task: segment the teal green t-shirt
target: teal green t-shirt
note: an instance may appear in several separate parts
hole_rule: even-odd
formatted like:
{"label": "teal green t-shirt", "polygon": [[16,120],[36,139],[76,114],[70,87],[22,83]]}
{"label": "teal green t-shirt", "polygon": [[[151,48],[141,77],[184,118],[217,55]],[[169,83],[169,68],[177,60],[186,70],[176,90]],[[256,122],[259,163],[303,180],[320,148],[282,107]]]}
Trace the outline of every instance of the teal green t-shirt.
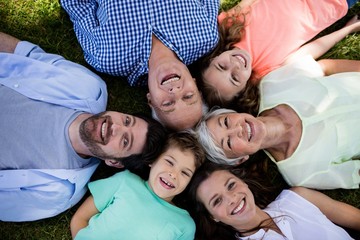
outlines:
{"label": "teal green t-shirt", "polygon": [[195,228],[195,224],[187,211],[179,208],[167,202],[155,195],[146,182],[136,175],[126,170],[108,178],[89,183],[89,188],[93,196],[96,208],[101,212],[91,218],[87,227],[79,231],[75,238],[76,240],[87,239],[101,239],[142,240],[161,239],[165,240],[180,239],[188,240],[194,238]]}

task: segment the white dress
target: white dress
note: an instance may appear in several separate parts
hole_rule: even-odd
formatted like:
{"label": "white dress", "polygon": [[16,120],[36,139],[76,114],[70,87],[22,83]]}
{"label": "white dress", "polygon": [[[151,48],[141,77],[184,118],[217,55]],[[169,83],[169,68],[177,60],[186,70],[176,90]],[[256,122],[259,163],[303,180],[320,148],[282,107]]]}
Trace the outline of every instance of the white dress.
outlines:
{"label": "white dress", "polygon": [[277,166],[285,181],[292,186],[301,186],[319,189],[328,189],[343,188],[350,189],[359,188],[360,178],[359,174],[360,164],[359,158],[360,152],[360,72],[335,74],[330,76],[324,77],[320,67],[314,59],[309,56],[277,69],[265,76],[259,85],[261,97],[260,112],[273,108],[281,104],[286,104],[294,110],[302,121],[302,135],[298,146],[290,158],[277,162],[267,151],[267,154]]}
{"label": "white dress", "polygon": [[283,190],[277,198],[264,209],[273,219],[283,234],[283,235],[271,230],[265,231],[262,229],[252,235],[245,237],[236,237],[240,240],[254,240],[258,239],[267,240],[314,240],[344,240],[353,239],[345,230],[331,222],[317,207],[296,193],[290,190]]}

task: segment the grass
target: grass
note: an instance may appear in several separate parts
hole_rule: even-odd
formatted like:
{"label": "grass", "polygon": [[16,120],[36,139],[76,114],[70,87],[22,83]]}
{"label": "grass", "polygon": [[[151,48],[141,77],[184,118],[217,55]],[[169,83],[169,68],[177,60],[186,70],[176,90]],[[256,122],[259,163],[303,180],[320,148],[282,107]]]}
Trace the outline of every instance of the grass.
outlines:
{"label": "grass", "polygon": [[[72,25],[67,15],[62,9],[57,0],[0,0],[0,31],[10,34],[22,40],[26,40],[40,45],[45,51],[59,54],[70,60],[74,61],[89,67],[84,60],[81,49],[73,32]],[[38,240],[47,239],[65,240],[71,238],[69,227],[69,223],[71,218],[79,204],[77,206],[53,218],[41,220],[33,222],[17,223],[12,223],[0,222],[1,239],[34,239]],[[109,96],[109,102],[108,109],[131,113],[140,112],[150,114],[145,95],[147,90],[144,88],[132,88],[127,85],[125,81],[99,73],[108,84]],[[330,51],[323,56],[326,58],[344,58],[360,60],[360,34],[352,34],[339,43]],[[327,194],[335,199],[346,202],[360,208],[360,189],[356,190],[343,190],[323,191]],[[101,165],[95,173],[92,179],[104,178],[113,174],[114,170]],[[222,9],[228,9],[240,0],[222,0]],[[360,13],[360,3],[359,3],[349,11],[348,17],[356,13]],[[326,33],[330,32],[342,25],[347,20],[345,19],[323,32]],[[283,181],[275,172],[274,181]]]}

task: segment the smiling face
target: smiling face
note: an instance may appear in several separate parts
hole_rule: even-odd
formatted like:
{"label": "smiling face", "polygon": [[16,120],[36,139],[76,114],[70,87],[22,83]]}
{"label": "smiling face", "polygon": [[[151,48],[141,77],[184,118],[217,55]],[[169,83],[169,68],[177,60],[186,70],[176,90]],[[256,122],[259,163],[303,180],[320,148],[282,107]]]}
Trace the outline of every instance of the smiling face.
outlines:
{"label": "smiling face", "polygon": [[237,177],[228,171],[224,170],[219,170],[214,172],[204,181],[200,184],[197,190],[197,198],[206,208],[215,221],[219,221],[233,227],[239,231],[250,229],[253,225],[253,221],[255,220],[257,207],[255,203],[253,194],[245,183]]}
{"label": "smiling face", "polygon": [[148,181],[149,185],[156,195],[168,202],[171,202],[174,197],[179,194],[185,189],[192,177],[195,171],[195,158],[193,153],[189,151],[183,151],[177,147],[171,147],[166,151],[152,164]]}
{"label": "smiling face", "polygon": [[119,158],[141,153],[145,145],[148,124],[143,119],[117,112],[108,111],[97,115],[94,115],[88,118],[81,123],[79,131],[81,139],[93,155],[94,156],[104,160],[110,160],[115,158]]}
{"label": "smiling face", "polygon": [[[256,118],[249,114],[241,113],[230,113],[226,114],[222,114],[212,117],[205,122],[210,131],[217,145],[222,148],[227,158],[244,157],[250,155],[256,152],[261,149],[261,144],[264,136],[265,128],[264,124]],[[247,161],[247,158],[243,159]]]}
{"label": "smiling face", "polygon": [[249,80],[252,70],[251,61],[251,57],[246,51],[235,48],[224,52],[212,60],[209,66],[203,73],[203,78],[206,84],[217,90],[220,98],[226,101],[230,101],[231,100],[238,95],[238,93],[244,89],[248,80]]}
{"label": "smiling face", "polygon": [[176,130],[181,130],[193,127],[198,122],[202,115],[202,98],[197,86],[188,69],[183,63],[176,58],[171,59],[167,58],[166,61],[159,61],[156,65],[149,69],[149,78],[148,82],[149,92],[147,96],[150,105],[156,113],[160,121],[165,125]]}

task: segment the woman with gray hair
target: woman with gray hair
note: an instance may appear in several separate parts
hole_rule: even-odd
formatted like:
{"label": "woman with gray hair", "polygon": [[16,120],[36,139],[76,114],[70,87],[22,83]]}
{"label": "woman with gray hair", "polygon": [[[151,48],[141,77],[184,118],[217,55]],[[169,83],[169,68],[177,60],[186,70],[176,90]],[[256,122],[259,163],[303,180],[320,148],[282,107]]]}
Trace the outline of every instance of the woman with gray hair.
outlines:
{"label": "woman with gray hair", "polygon": [[198,133],[198,138],[199,140],[207,151],[206,152],[208,159],[215,163],[222,164],[233,165],[237,165],[243,162],[243,157],[239,156],[235,156],[234,158],[228,158],[225,153],[222,147],[217,144],[215,138],[211,132],[207,124],[208,120],[219,115],[231,113],[236,113],[236,111],[230,109],[220,108],[214,107],[207,113],[203,116],[202,121],[200,121],[196,128],[196,132]]}
{"label": "woman with gray hair", "polygon": [[[301,186],[319,189],[328,189],[343,188],[352,189],[359,188],[360,178],[360,160],[355,160],[360,154],[360,129],[358,124],[360,117],[360,72],[354,72],[340,73],[325,77],[318,63],[310,57],[300,59],[293,63],[280,68],[267,75],[260,84],[259,113],[257,117],[244,113],[239,113],[226,109],[219,109],[209,112],[198,125],[196,129],[199,140],[203,145],[210,160],[218,163],[233,164],[241,164],[259,150],[264,150],[270,159],[275,163],[286,182],[292,186]],[[352,70],[360,71],[360,61],[354,61]]]}

